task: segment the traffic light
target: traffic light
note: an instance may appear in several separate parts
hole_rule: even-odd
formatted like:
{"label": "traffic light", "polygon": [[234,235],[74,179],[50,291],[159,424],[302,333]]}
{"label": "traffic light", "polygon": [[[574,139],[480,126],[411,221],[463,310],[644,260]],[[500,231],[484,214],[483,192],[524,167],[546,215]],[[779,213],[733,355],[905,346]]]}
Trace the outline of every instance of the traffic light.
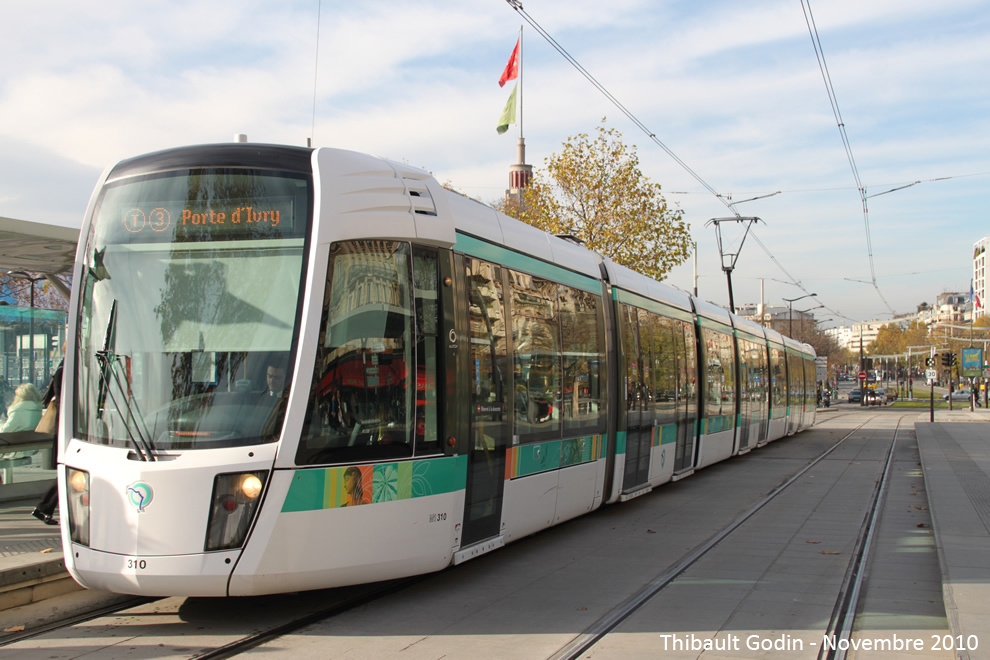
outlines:
{"label": "traffic light", "polygon": [[936,362],[934,357],[930,357],[926,358],[926,366],[930,368],[932,368],[936,366]]}
{"label": "traffic light", "polygon": [[957,357],[955,353],[950,353],[949,356],[949,366],[952,367],[956,366],[957,362]]}
{"label": "traffic light", "polygon": [[941,362],[942,366],[947,367],[951,366],[951,361],[953,354],[949,352],[944,352],[941,356]]}

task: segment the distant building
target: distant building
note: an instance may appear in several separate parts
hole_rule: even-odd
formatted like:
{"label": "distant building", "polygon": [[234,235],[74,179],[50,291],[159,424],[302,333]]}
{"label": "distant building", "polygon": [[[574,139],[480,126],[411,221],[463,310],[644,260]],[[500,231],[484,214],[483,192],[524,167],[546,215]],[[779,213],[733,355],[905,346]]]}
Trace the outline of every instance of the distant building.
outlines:
{"label": "distant building", "polygon": [[975,243],[974,247],[973,264],[973,288],[974,300],[973,319],[986,315],[987,285],[987,275],[986,271],[987,261],[987,248],[990,247],[990,237],[984,237]]}
{"label": "distant building", "polygon": [[837,326],[839,327],[828,328],[824,330],[824,334],[832,338],[840,348],[846,348],[851,345],[853,337],[853,332],[851,327],[847,326]]}
{"label": "distant building", "polygon": [[813,314],[804,311],[790,309],[786,306],[769,306],[754,304],[746,304],[736,308],[737,315],[760,324],[783,334],[800,340],[815,327],[815,319]]}
{"label": "distant building", "polygon": [[840,348],[846,348],[854,352],[859,350],[861,341],[864,350],[875,341],[881,327],[888,325],[896,325],[904,329],[908,328],[911,322],[917,320],[917,315],[903,315],[890,320],[872,320],[854,323],[851,327],[847,326],[825,329],[825,334],[835,339]]}
{"label": "distant building", "polygon": [[972,306],[968,299],[968,293],[950,292],[945,292],[938,295],[932,311],[932,324],[951,324],[969,322]]}

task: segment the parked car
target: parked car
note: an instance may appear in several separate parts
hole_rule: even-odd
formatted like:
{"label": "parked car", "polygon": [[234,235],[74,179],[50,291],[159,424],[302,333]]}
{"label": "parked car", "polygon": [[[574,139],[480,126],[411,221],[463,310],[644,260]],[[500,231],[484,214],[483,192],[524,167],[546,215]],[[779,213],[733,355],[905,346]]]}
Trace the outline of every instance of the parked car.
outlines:
{"label": "parked car", "polygon": [[[952,401],[958,401],[969,402],[972,393],[968,390],[956,390],[951,393],[951,397]],[[948,401],[950,397],[949,393],[942,396],[943,401]],[[977,405],[980,405],[978,399],[977,401]]]}
{"label": "parked car", "polygon": [[847,401],[850,403],[860,403],[862,400],[862,391],[857,388],[850,391],[847,397]]}

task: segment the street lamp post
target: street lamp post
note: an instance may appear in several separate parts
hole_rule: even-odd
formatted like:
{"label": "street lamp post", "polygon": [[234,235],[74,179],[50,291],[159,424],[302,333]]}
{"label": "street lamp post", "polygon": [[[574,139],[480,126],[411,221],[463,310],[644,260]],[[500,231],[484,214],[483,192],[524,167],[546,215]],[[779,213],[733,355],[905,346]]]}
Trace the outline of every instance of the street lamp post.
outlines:
{"label": "street lamp post", "polygon": [[788,334],[793,338],[793,314],[792,303],[805,298],[817,296],[817,293],[812,293],[792,299],[781,298],[788,303],[789,317],[789,330]]}

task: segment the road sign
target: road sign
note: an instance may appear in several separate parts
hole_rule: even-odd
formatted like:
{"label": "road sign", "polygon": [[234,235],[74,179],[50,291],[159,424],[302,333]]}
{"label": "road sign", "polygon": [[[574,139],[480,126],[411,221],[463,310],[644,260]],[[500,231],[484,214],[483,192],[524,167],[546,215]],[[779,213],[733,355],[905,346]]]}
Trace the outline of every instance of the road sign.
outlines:
{"label": "road sign", "polygon": [[962,375],[971,377],[981,375],[983,362],[983,348],[961,348],[962,358]]}
{"label": "road sign", "polygon": [[933,381],[937,379],[937,369],[927,369],[925,373],[926,378],[929,382]]}
{"label": "road sign", "polygon": [[867,374],[865,371],[861,371],[858,375],[858,379],[861,381],[865,381],[867,378]]}

